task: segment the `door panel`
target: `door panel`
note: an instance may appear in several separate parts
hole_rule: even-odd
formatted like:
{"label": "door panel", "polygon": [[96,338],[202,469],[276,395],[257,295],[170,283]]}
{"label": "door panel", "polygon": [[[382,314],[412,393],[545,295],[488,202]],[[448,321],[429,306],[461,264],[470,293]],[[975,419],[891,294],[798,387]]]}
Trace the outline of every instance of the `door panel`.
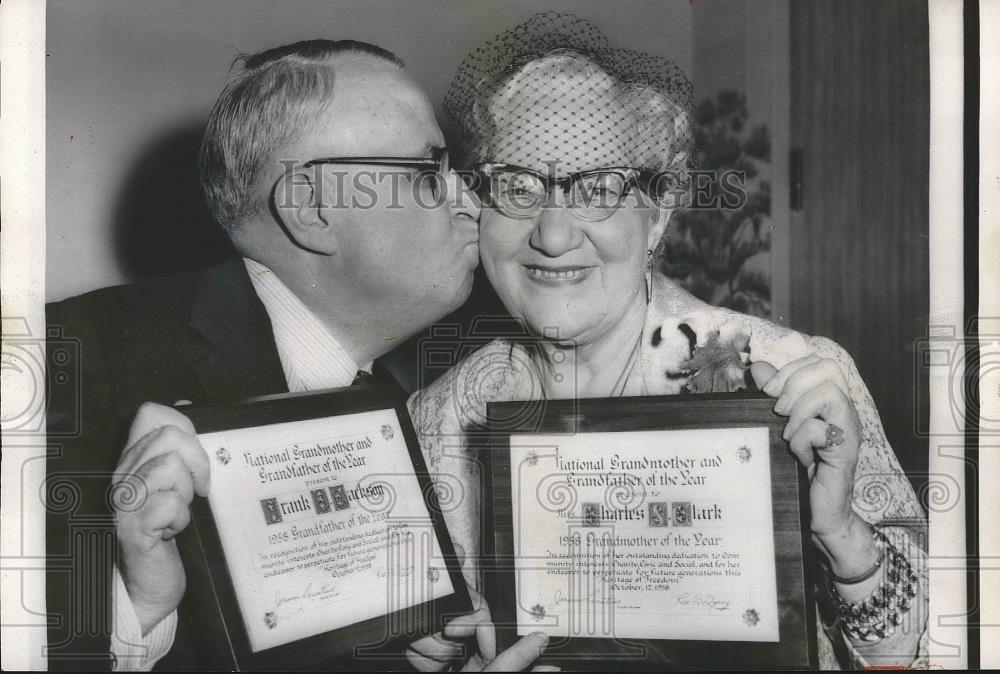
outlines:
{"label": "door panel", "polygon": [[909,0],[815,0],[790,3],[791,39],[791,144],[801,151],[801,209],[793,210],[790,249],[791,327],[832,338],[851,353],[878,406],[889,439],[905,470],[925,473],[927,440],[917,437],[916,386],[927,386],[915,370],[913,344],[926,333],[928,306],[928,196],[929,108],[928,23],[926,3]]}

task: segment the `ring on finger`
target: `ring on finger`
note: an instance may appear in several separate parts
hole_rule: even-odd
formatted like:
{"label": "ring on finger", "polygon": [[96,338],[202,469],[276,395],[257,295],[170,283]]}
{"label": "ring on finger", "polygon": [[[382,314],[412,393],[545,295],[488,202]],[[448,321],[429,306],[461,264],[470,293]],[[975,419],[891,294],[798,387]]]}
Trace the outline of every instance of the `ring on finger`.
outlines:
{"label": "ring on finger", "polygon": [[843,429],[832,423],[828,423],[825,430],[825,437],[826,441],[823,448],[828,448],[840,445],[845,441],[845,435]]}

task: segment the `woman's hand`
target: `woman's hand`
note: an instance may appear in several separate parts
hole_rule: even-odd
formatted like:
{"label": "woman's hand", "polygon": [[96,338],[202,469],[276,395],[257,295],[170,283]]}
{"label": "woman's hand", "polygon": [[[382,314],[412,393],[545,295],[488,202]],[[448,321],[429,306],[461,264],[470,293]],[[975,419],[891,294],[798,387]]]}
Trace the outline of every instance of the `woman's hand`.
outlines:
{"label": "woman's hand", "polygon": [[[410,644],[406,652],[406,657],[414,668],[422,672],[437,672],[450,667],[472,672],[488,671],[523,671],[540,657],[548,642],[548,637],[544,633],[538,632],[527,635],[503,652],[497,653],[495,630],[488,607],[484,599],[474,589],[468,588],[476,610],[472,613],[456,618],[447,624],[443,631]],[[559,671],[558,667],[538,665],[530,671]],[[473,646],[471,655],[467,655],[467,646]],[[463,655],[468,657],[462,662]]]}
{"label": "woman's hand", "polygon": [[851,504],[855,473],[861,442],[860,420],[849,395],[844,375],[835,361],[811,355],[790,362],[780,370],[763,361],[751,364],[751,372],[759,388],[768,395],[777,399],[773,411],[788,418],[783,435],[796,459],[806,468],[809,479],[811,514],[811,528],[815,542],[826,553],[833,571],[840,577],[858,575],[870,567],[877,555],[869,526],[854,514]]}

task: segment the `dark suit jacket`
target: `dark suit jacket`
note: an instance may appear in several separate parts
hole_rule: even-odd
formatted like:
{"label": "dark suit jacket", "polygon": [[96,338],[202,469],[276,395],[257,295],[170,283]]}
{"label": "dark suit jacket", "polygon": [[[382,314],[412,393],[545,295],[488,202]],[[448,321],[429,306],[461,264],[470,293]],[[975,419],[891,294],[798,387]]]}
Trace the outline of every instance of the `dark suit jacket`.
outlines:
{"label": "dark suit jacket", "polygon": [[[49,381],[48,425],[49,445],[47,492],[47,594],[49,617],[49,664],[52,669],[108,669],[111,571],[116,549],[108,488],[133,416],[141,402],[152,401],[170,405],[183,398],[200,405],[288,391],[275,346],[270,321],[249,280],[240,257],[235,257],[214,267],[174,277],[97,291],[47,306]],[[185,609],[193,588],[203,587],[201,578],[188,574],[188,590],[179,610],[179,624],[174,647],[156,669],[214,668],[211,628]],[[177,539],[182,548],[187,542],[183,534]]]}

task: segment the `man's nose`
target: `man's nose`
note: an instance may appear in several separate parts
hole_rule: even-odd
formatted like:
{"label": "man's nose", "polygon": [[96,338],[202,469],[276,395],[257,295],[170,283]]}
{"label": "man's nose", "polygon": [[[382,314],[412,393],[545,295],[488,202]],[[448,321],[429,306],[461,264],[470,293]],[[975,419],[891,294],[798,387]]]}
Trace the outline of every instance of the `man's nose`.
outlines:
{"label": "man's nose", "polygon": [[580,246],[583,238],[583,233],[576,219],[565,205],[556,203],[557,199],[552,199],[543,208],[536,221],[536,225],[531,235],[530,243],[532,247],[549,257],[558,257]]}
{"label": "man's nose", "polygon": [[453,217],[464,214],[478,222],[481,211],[481,201],[474,191],[466,183],[463,178],[452,168],[446,177],[448,183],[449,207]]}

